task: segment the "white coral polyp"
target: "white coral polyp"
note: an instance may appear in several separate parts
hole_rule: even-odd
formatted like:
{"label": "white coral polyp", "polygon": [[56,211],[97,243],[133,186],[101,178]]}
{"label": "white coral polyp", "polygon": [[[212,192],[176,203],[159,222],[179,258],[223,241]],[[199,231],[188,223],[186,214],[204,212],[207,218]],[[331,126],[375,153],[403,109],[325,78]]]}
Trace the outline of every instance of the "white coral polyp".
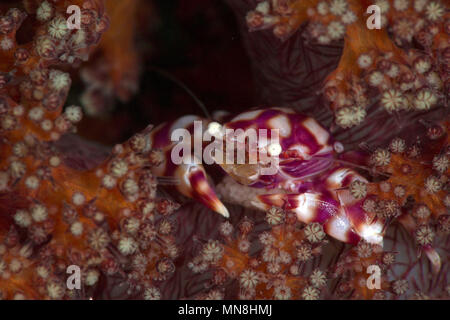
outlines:
{"label": "white coral polyp", "polygon": [[429,90],[424,89],[424,90],[419,91],[414,102],[414,105],[415,109],[420,110],[428,110],[432,107],[437,103],[437,97],[434,93]]}
{"label": "white coral polyp", "polygon": [[52,70],[49,76],[50,82],[49,84],[50,88],[54,89],[59,91],[64,89],[68,89],[70,85],[71,81],[70,76],[68,73],[62,72],[58,70]]}
{"label": "white coral polyp", "polygon": [[36,11],[36,19],[42,22],[47,21],[52,17],[53,13],[53,8],[51,4],[47,1],[43,1]]}
{"label": "white coral polyp", "polygon": [[81,107],[77,106],[70,106],[68,107],[67,107],[64,113],[66,117],[70,122],[75,123],[79,122],[82,118],[82,112]]}
{"label": "white coral polyp", "polygon": [[69,30],[67,27],[67,21],[61,17],[55,17],[50,23],[48,27],[48,31],[49,33],[53,38],[60,39],[64,38],[66,34],[67,34]]}
{"label": "white coral polyp", "polygon": [[445,12],[445,10],[441,4],[437,2],[432,2],[427,5],[425,11],[426,18],[432,21],[436,21],[442,18]]}

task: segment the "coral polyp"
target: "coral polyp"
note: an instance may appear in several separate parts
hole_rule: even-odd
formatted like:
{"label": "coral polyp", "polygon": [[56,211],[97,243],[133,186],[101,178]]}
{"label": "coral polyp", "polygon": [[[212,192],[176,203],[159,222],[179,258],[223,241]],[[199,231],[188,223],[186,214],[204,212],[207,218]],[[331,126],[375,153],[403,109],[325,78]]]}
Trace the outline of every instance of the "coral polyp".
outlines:
{"label": "coral polyp", "polygon": [[[346,128],[361,124],[366,116],[367,110],[372,104],[377,103],[389,113],[415,110],[419,111],[428,110],[438,105],[440,100],[448,99],[442,90],[448,87],[448,61],[444,58],[449,51],[448,14],[445,4],[438,1],[398,1],[351,1],[343,0],[321,1],[265,1],[258,3],[257,7],[247,15],[247,24],[251,30],[272,28],[275,37],[285,40],[301,27],[307,21],[307,40],[323,45],[327,45],[344,39],[344,47],[338,66],[325,80],[323,87],[323,94],[329,102],[339,126]],[[380,29],[369,28],[369,16],[366,12],[370,5],[377,5],[380,12]]]}

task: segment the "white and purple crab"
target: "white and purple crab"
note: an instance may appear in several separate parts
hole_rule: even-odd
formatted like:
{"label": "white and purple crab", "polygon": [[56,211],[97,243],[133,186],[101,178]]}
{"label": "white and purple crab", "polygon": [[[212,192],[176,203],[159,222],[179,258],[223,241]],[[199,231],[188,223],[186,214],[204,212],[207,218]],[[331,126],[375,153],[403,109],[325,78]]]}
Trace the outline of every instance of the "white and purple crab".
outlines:
{"label": "white and purple crab", "polygon": [[[356,180],[367,182],[365,178],[352,169],[335,160],[337,153],[342,152],[343,146],[334,140],[328,131],[312,118],[286,108],[270,108],[249,111],[239,114],[222,125],[215,121],[203,119],[197,116],[185,116],[175,121],[158,126],[148,135],[152,149],[161,149],[164,155],[164,161],[152,170],[155,175],[162,177],[171,177],[176,179],[177,183],[175,187],[185,196],[196,199],[208,207],[226,217],[230,216],[228,210],[219,199],[209,182],[204,168],[200,163],[174,164],[171,160],[172,150],[178,142],[171,141],[171,133],[176,129],[183,128],[193,133],[194,129],[194,121],[200,121],[216,138],[218,132],[224,133],[226,129],[242,130],[279,129],[279,138],[276,144],[257,145],[256,149],[267,148],[269,155],[278,157],[276,172],[270,175],[261,174],[267,163],[245,164],[219,164],[226,173],[239,183],[255,188],[262,188],[269,191],[275,189],[282,191],[278,193],[263,194],[256,197],[253,202],[256,207],[266,210],[274,206],[295,212],[298,219],[304,223],[319,222],[327,234],[343,242],[355,244],[362,239],[370,243],[382,244],[385,222],[373,217],[369,217],[362,207],[363,199],[355,199],[348,190],[349,185]],[[222,134],[223,138],[228,139]]]}

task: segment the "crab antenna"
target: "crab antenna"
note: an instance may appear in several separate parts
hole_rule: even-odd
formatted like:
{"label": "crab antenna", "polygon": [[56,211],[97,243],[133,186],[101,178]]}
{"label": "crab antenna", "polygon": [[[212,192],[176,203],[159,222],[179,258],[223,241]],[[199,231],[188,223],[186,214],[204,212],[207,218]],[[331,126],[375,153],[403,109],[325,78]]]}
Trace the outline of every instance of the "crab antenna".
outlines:
{"label": "crab antenna", "polygon": [[208,119],[212,119],[210,114],[203,102],[180,80],[174,77],[174,76],[167,72],[157,67],[153,66],[149,66],[149,69],[157,73],[173,82],[178,86],[184,90],[196,103],[202,110],[205,115]]}

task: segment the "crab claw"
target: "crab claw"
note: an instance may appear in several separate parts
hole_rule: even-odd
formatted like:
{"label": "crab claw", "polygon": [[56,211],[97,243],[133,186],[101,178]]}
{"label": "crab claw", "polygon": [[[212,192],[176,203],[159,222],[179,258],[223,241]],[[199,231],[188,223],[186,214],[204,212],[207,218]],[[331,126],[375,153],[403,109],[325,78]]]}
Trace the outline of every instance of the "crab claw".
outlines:
{"label": "crab claw", "polygon": [[254,205],[264,210],[266,210],[273,206],[278,207],[295,212],[299,220],[305,223],[316,222],[324,223],[330,216],[335,214],[337,210],[337,202],[330,198],[325,199],[326,196],[315,193],[302,193],[300,194],[266,194],[258,196],[256,202],[255,200]]}
{"label": "crab claw", "polygon": [[323,225],[324,231],[329,235],[343,242],[354,244],[358,243],[361,238],[361,236],[355,232],[350,221],[342,207],[337,201],[330,197],[319,193],[303,193],[299,194],[271,194],[261,195],[257,197],[258,201],[253,204],[265,211],[273,206],[282,208],[296,213],[298,220],[305,223],[317,222]]}
{"label": "crab claw", "polygon": [[184,196],[195,199],[214,211],[220,214],[226,218],[229,218],[229,213],[227,209],[224,205],[218,198],[214,190],[207,181],[206,173],[201,165],[193,164],[185,164],[179,166],[176,170],[174,175],[179,182],[176,187]]}

